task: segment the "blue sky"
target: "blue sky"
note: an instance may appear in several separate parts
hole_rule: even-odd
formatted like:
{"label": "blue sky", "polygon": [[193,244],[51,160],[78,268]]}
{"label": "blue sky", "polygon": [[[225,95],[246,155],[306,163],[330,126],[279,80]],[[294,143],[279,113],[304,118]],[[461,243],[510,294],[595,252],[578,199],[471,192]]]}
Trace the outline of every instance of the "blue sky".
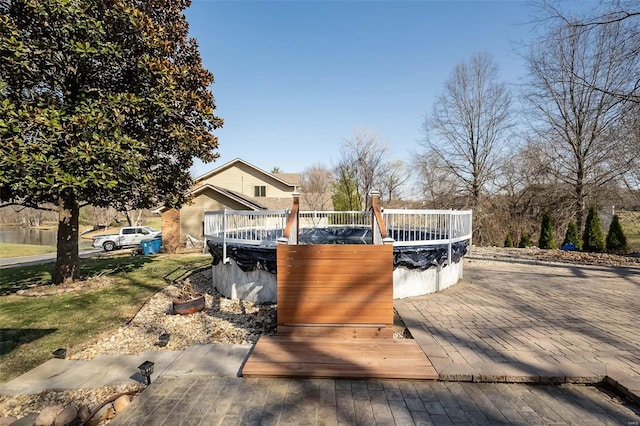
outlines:
{"label": "blue sky", "polygon": [[491,53],[500,67],[503,80],[516,87],[525,74],[523,63],[515,51],[518,43],[531,39],[533,10],[527,3],[516,1],[416,1],[412,2],[358,1],[339,2],[323,1],[215,1],[195,0],[186,12],[191,36],[198,39],[205,67],[213,73],[216,81],[212,88],[216,100],[217,112],[225,121],[224,127],[218,130],[220,159],[210,164],[197,163],[192,170],[195,177],[238,157],[269,171],[275,166],[286,172],[301,172],[308,166],[319,163],[330,167],[338,161],[341,144],[359,128],[377,133],[387,144],[392,159],[410,160],[423,136],[422,123],[456,64],[483,50]]}

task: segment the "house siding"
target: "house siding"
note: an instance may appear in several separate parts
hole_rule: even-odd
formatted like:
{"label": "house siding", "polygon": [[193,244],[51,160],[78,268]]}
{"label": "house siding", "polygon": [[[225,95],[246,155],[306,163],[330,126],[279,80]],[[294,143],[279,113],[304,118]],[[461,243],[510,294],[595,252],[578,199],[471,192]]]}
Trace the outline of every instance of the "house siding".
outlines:
{"label": "house siding", "polygon": [[255,197],[254,186],[266,186],[266,197],[271,198],[283,198],[290,197],[294,188],[241,162],[236,162],[234,166],[223,170],[198,183],[201,185],[208,184],[224,188],[251,197]]}
{"label": "house siding", "polygon": [[183,206],[180,213],[180,233],[182,242],[189,235],[198,239],[203,239],[203,235],[204,211],[211,211],[227,209],[236,210],[248,210],[246,206],[231,199],[219,200],[220,194],[210,189],[205,189],[193,199],[191,203]]}
{"label": "house siding", "polygon": [[[162,213],[163,235],[163,240],[182,247],[185,243],[188,235],[201,241],[204,237],[204,211],[232,210],[281,209],[290,208],[293,193],[300,181],[299,175],[292,173],[275,176],[239,159],[236,159],[198,178],[192,190],[192,203],[185,204],[180,210],[166,211]],[[255,197],[255,190],[256,186],[265,187],[264,196]]]}

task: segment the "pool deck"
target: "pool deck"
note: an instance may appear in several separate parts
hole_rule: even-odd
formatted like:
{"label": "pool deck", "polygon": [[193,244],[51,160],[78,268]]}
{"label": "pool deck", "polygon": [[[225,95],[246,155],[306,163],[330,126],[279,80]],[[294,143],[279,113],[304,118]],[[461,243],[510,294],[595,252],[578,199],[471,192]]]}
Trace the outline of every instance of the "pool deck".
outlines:
{"label": "pool deck", "polygon": [[640,331],[638,314],[640,310],[640,268],[609,267],[471,259],[465,260],[465,279],[446,291],[426,296],[396,300],[394,306],[417,341],[438,372],[441,380],[485,382],[572,383],[592,383],[606,379],[640,401]]}

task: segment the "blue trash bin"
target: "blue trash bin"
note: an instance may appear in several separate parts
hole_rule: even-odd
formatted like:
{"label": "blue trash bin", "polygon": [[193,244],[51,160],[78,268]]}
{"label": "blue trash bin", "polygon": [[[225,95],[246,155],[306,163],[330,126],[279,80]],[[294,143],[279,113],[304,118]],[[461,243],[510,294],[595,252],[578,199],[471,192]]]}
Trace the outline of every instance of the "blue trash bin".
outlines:
{"label": "blue trash bin", "polygon": [[152,246],[154,253],[160,253],[162,245],[162,241],[160,237],[157,237],[151,240]]}
{"label": "blue trash bin", "polygon": [[155,253],[153,245],[153,240],[151,239],[147,239],[149,240],[144,240],[140,242],[143,252],[143,254],[147,256],[151,254]]}

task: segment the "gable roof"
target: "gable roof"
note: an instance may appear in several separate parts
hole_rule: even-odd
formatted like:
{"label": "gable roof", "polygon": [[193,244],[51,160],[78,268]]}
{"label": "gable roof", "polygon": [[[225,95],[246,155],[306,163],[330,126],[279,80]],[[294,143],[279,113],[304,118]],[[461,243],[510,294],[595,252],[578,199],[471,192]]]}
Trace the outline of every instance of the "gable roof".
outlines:
{"label": "gable roof", "polygon": [[285,181],[291,184],[299,187],[301,184],[301,177],[300,173],[272,173],[272,175],[277,177],[284,181]]}
{"label": "gable roof", "polygon": [[253,210],[262,210],[266,209],[266,207],[254,201],[254,199],[245,196],[234,191],[229,190],[221,187],[207,184],[201,186],[194,190],[191,194],[195,196],[202,192],[204,189],[208,188],[240,203],[248,207]]}
{"label": "gable roof", "polygon": [[[299,174],[291,173],[269,173],[246,161],[239,158],[236,158],[194,179],[196,184],[222,171],[232,167],[238,163],[241,163],[288,186],[294,187],[299,185],[300,178]],[[294,181],[286,180],[288,179],[292,179]],[[297,180],[295,177],[297,174]]]}
{"label": "gable roof", "polygon": [[[218,193],[243,205],[252,210],[265,210],[267,207],[256,202],[255,199],[250,198],[236,192],[221,187],[208,184],[204,184],[189,192],[189,195],[196,196],[208,189]],[[153,211],[156,213],[161,213],[169,209],[163,206]]]}

